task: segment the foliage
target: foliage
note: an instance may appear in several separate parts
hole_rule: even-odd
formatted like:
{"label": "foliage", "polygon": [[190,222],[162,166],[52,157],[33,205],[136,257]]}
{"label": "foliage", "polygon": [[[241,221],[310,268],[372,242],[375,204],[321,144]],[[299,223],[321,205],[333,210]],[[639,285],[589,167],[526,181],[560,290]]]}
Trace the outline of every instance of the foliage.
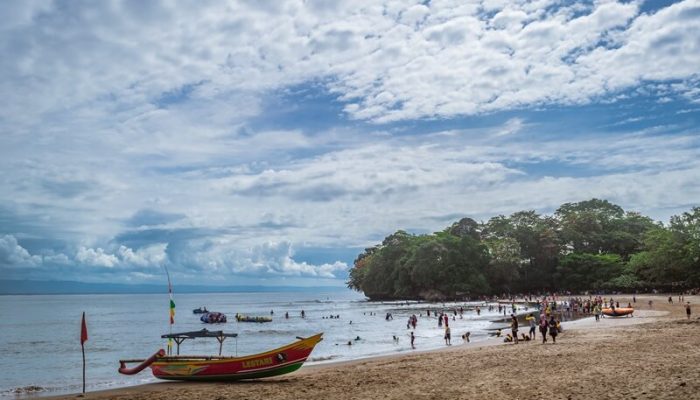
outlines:
{"label": "foliage", "polygon": [[430,235],[414,235],[401,230],[387,236],[381,244],[367,249],[357,257],[349,274],[348,287],[363,292],[372,299],[452,299],[492,294],[547,291],[630,290],[657,288],[678,289],[700,286],[700,206],[672,218],[668,227],[636,212],[628,212],[606,200],[592,199],[583,202],[562,204],[552,216],[543,216],[532,210],[520,211],[507,216],[499,215],[484,223],[478,223],[470,218],[464,218],[441,231]]}

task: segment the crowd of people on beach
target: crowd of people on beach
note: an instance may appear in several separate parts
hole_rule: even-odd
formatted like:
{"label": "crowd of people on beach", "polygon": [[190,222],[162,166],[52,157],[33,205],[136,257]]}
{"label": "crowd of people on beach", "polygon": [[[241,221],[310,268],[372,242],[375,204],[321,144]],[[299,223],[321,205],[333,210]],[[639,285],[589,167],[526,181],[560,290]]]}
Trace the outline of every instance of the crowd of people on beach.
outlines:
{"label": "crowd of people on beach", "polygon": [[[603,310],[608,309],[608,313],[617,309],[634,308],[637,303],[637,296],[632,294],[632,301],[622,305],[612,297],[604,297],[599,295],[577,296],[567,296],[547,295],[535,300],[530,296],[519,299],[510,296],[504,300],[498,298],[486,300],[483,304],[466,309],[462,306],[445,309],[429,309],[409,316],[406,323],[406,328],[410,330],[409,335],[410,344],[412,349],[416,348],[416,336],[415,331],[418,325],[419,317],[426,317],[437,321],[437,327],[444,329],[443,338],[447,347],[451,345],[452,332],[450,325],[450,320],[464,319],[464,314],[470,310],[480,317],[482,307],[486,308],[491,312],[497,311],[499,315],[506,315],[510,311],[510,319],[506,319],[510,326],[510,332],[503,337],[503,342],[517,344],[536,340],[537,333],[539,330],[542,345],[550,342],[556,344],[557,337],[563,331],[561,322],[594,315],[596,322],[605,317]],[[690,302],[685,302],[684,296],[681,292],[678,296],[678,301],[685,309],[687,318],[690,319],[692,312]],[[460,335],[464,343],[470,343],[471,333],[467,331]],[[524,320],[524,326],[528,329],[527,333],[520,331],[520,325],[519,316]],[[384,317],[385,321],[392,321],[394,316],[391,312],[387,312]],[[399,336],[395,334],[391,336],[394,344],[399,344]],[[502,338],[502,329],[497,329],[493,335]],[[341,315],[329,315],[321,318],[339,319]],[[347,341],[347,345],[351,345],[361,339],[357,336],[354,340]],[[668,304],[674,304],[673,296],[668,296]],[[648,300],[648,308],[653,308],[653,300]],[[300,317],[305,318],[306,314],[302,310]],[[377,315],[373,311],[370,316]],[[290,317],[285,313],[285,319]]]}

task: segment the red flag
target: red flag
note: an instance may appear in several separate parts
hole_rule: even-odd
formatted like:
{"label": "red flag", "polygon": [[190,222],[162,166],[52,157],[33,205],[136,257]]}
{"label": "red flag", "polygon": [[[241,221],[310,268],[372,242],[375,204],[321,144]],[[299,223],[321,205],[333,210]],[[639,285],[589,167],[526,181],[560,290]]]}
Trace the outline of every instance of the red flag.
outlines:
{"label": "red flag", "polygon": [[85,317],[85,312],[83,312],[82,317],[81,330],[81,334],[80,338],[81,344],[82,346],[88,339],[88,335]]}

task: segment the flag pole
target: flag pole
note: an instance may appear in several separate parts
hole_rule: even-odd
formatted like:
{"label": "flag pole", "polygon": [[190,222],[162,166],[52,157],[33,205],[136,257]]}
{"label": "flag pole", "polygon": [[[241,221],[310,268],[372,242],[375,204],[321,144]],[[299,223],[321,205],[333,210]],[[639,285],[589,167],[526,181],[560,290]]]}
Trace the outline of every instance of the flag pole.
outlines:
{"label": "flag pole", "polygon": [[[166,274],[168,283],[169,303],[169,331],[172,336],[172,326],[174,323],[175,306],[173,298],[173,294],[172,285],[168,269],[167,270],[167,265],[163,264],[163,268],[165,269]],[[168,344],[167,346],[168,350],[167,354],[170,355],[172,354],[172,339],[168,337]]]}
{"label": "flag pole", "polygon": [[85,394],[86,388],[86,366],[85,353],[84,344],[88,339],[87,328],[85,318],[85,311],[82,315],[81,328],[81,337],[80,337],[82,353],[82,363],[83,361],[82,370],[82,378],[83,382],[82,393]]}
{"label": "flag pole", "polygon": [[84,394],[86,390],[86,368],[85,355],[84,344],[81,344],[82,352],[83,367],[82,372],[83,384],[82,393]]}

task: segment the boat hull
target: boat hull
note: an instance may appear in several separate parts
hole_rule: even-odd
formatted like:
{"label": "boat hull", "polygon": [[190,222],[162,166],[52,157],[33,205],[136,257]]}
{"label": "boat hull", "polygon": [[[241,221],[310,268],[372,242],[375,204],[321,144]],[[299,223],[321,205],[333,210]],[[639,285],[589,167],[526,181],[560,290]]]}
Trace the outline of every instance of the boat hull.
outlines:
{"label": "boat hull", "polygon": [[605,315],[607,316],[616,317],[630,315],[634,312],[634,308],[614,308],[616,309],[608,308],[604,308],[600,311]]}
{"label": "boat hull", "polygon": [[266,352],[243,357],[211,357],[189,356],[167,357],[161,358],[151,364],[152,373],[156,378],[168,380],[204,381],[232,381],[270,377],[289,373],[297,370],[301,367],[313,350],[316,344],[322,340],[322,334],[317,334],[286,346]]}

